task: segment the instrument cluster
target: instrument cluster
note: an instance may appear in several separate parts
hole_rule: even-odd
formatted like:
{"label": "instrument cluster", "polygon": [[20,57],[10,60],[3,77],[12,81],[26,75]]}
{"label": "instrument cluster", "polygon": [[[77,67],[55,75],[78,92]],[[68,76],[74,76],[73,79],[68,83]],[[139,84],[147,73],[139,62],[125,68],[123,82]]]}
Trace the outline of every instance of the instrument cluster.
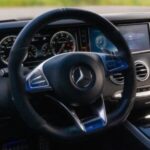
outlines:
{"label": "instrument cluster", "polygon": [[[29,62],[36,61],[41,61],[46,59],[54,55],[60,54],[61,53],[72,52],[76,51],[77,44],[76,39],[76,34],[68,31],[57,31],[56,33],[50,34],[46,33],[40,34],[39,33],[35,35],[32,39],[31,43],[28,47],[28,50],[26,55],[24,59],[24,62],[25,64]],[[13,35],[8,35],[1,38],[0,43],[0,59],[3,64],[8,65],[9,54],[14,43],[17,37],[17,34],[11,34]]]}

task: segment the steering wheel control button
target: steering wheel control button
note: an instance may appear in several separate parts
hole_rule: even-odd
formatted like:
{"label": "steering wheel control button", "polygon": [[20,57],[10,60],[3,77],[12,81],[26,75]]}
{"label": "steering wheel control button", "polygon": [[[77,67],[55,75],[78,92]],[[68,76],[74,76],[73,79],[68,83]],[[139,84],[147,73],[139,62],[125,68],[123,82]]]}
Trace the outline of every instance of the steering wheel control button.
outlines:
{"label": "steering wheel control button", "polygon": [[118,57],[114,56],[107,56],[106,54],[106,57],[102,59],[106,68],[107,69],[109,74],[117,73],[127,69],[128,67],[128,66],[127,62]]}
{"label": "steering wheel control button", "polygon": [[31,78],[30,82],[31,86],[32,87],[45,86],[47,86],[48,85],[46,81],[43,77],[42,75],[37,75],[39,76],[33,75]]}
{"label": "steering wheel control button", "polygon": [[71,81],[75,87],[79,88],[80,89],[84,89],[82,90],[90,88],[94,83],[95,79],[93,71],[89,68],[85,66],[79,66],[74,68],[73,68],[70,73],[71,77]]}
{"label": "steering wheel control button", "polygon": [[29,92],[35,92],[44,91],[50,89],[49,83],[48,82],[46,78],[42,72],[41,70],[36,70],[35,72],[31,72],[31,75],[30,73],[28,77],[27,75],[26,84],[26,90]]}

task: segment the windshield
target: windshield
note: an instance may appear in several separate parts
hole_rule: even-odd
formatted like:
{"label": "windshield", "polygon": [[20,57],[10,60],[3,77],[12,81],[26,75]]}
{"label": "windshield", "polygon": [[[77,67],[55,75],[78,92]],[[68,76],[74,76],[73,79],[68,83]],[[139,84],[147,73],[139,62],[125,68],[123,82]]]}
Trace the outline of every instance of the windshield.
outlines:
{"label": "windshield", "polygon": [[58,8],[63,7],[73,7],[87,10],[92,11],[98,14],[105,14],[124,13],[130,13],[139,12],[137,13],[145,12],[149,12],[150,0],[0,0],[0,20],[14,20],[27,19],[31,19],[47,11]]}

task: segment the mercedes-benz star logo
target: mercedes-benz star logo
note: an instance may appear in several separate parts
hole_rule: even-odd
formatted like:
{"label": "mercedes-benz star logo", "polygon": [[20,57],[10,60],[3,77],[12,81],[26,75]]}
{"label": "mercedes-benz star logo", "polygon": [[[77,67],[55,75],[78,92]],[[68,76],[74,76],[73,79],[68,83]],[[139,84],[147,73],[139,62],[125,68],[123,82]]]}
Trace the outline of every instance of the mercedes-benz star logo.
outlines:
{"label": "mercedes-benz star logo", "polygon": [[94,80],[93,74],[91,70],[87,67],[83,66],[81,66],[74,68],[71,72],[71,77],[74,85],[79,88],[85,88],[83,89],[88,88],[92,85],[92,84]]}

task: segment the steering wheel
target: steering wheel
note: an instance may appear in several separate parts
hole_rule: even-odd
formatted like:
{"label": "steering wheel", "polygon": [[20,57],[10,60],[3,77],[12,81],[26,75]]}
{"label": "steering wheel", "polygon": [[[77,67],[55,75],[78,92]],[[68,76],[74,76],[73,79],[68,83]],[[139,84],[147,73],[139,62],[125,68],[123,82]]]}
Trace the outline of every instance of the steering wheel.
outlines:
{"label": "steering wheel", "polygon": [[[9,74],[13,99],[13,101],[19,113],[23,119],[31,128],[51,136],[66,139],[78,137],[101,132],[126,120],[134,104],[135,88],[135,72],[133,60],[128,47],[124,39],[116,27],[106,19],[94,13],[88,11],[76,9],[68,9],[58,9],[47,12],[29,22],[23,29],[18,36],[12,48],[9,59]],[[114,54],[90,52],[70,52],[56,55],[46,60],[39,65],[28,74],[25,79],[22,72],[22,64],[30,42],[35,33],[48,24],[63,19],[75,19],[83,21],[88,24],[91,24],[101,30],[105,35],[117,48],[118,52]],[[74,125],[61,129],[51,125],[41,116],[35,110],[31,104],[27,95],[30,93],[42,93],[50,91],[56,94],[59,99],[55,99],[60,106],[69,114],[74,121]],[[116,109],[112,112],[108,114],[106,113],[105,102],[103,95],[104,79],[117,72],[122,72],[124,75],[124,85],[122,93],[122,97]],[[94,111],[95,115],[84,120],[80,119],[74,110],[71,110],[72,106],[85,107],[91,107]]]}

